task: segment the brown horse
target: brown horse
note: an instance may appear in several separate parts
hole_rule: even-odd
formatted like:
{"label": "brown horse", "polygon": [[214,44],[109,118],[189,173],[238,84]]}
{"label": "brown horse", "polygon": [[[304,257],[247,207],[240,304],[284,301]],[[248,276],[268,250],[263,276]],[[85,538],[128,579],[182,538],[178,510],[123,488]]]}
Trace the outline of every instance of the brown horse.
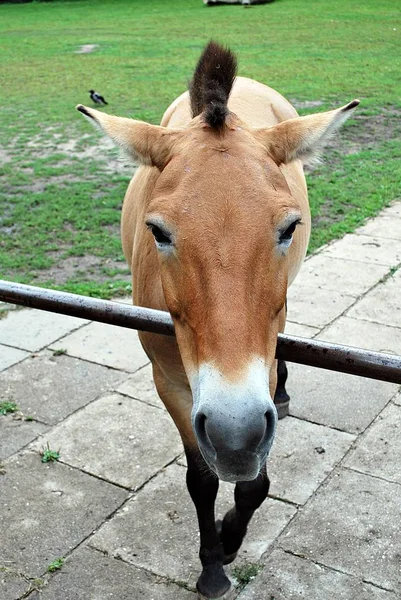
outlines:
{"label": "brown horse", "polygon": [[[141,332],[141,342],[153,365],[154,380],[160,396],[180,432],[188,461],[187,486],[197,511],[200,531],[200,558],[203,569],[197,585],[200,598],[221,598],[231,586],[222,566],[235,558],[252,516],[268,494],[269,485],[265,462],[274,439],[277,417],[275,401],[282,413],[288,412],[288,397],[285,392],[286,368],[275,360],[277,335],[284,330],[286,314],[286,289],[296,276],[305,255],[310,231],[310,216],[302,162],[315,159],[326,139],[350,116],[358,100],[334,111],[299,118],[294,108],[279,93],[255,81],[236,76],[236,61],[232,53],[211,41],[200,58],[190,88],[167,109],[160,126],[108,115],[82,106],[76,107],[142,165],[128,187],[122,213],[122,244],[133,274],[133,303],[171,312],[177,339]],[[215,523],[214,508],[219,479],[235,482],[235,505],[225,516],[222,523]]]}

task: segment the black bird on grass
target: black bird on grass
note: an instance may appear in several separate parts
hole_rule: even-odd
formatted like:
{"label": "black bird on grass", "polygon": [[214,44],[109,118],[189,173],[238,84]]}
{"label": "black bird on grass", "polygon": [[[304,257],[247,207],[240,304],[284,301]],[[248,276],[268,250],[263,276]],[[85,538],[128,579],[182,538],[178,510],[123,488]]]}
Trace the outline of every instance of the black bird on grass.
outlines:
{"label": "black bird on grass", "polygon": [[108,104],[104,98],[104,97],[99,94],[93,90],[90,90],[89,93],[90,93],[90,97],[95,104],[103,105],[107,105]]}

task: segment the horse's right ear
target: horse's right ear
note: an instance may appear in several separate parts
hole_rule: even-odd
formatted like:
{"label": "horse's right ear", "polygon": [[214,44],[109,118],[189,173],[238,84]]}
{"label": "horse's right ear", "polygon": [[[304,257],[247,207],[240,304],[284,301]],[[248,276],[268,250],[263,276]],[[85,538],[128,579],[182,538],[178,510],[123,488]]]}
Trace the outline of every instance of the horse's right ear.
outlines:
{"label": "horse's right ear", "polygon": [[170,158],[172,151],[172,147],[179,131],[173,129],[152,125],[141,121],[108,115],[98,110],[86,107],[82,105],[77,105],[77,110],[81,112],[91,123],[102,131],[119,146],[125,150],[133,159],[139,163],[157,167],[162,170]]}

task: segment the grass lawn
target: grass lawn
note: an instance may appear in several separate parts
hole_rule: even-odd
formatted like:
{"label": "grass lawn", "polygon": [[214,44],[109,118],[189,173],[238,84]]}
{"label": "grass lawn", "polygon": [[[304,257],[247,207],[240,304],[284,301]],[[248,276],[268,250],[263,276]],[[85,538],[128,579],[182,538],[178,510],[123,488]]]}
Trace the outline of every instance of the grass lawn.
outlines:
{"label": "grass lawn", "polygon": [[[242,6],[205,7],[200,0],[73,0],[0,6],[0,97],[0,278],[58,288],[106,298],[130,290],[128,271],[122,256],[119,237],[120,207],[134,166],[125,164],[114,150],[73,110],[76,103],[90,104],[88,89],[95,88],[108,99],[108,112],[158,122],[168,104],[185,89],[202,48],[211,37],[230,46],[239,56],[239,73],[269,84],[295,103],[301,115],[338,106],[358,97],[363,101],[355,117],[328,150],[326,163],[307,176],[314,224],[310,250],[353,229],[400,194],[401,168],[401,105],[400,14],[395,0],[335,0],[282,0],[244,10]],[[76,53],[85,44],[97,45],[91,53]]]}

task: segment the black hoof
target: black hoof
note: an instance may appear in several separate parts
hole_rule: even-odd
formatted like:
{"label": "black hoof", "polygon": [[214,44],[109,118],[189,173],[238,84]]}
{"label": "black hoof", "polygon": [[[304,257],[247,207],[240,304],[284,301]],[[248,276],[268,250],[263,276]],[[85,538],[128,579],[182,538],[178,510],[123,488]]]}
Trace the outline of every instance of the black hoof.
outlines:
{"label": "black hoof", "polygon": [[196,585],[199,599],[205,600],[220,599],[231,589],[231,583],[225,574],[223,569],[216,571],[215,569],[211,570],[207,568],[202,571],[202,573]]}
{"label": "black hoof", "polygon": [[284,418],[289,415],[289,406],[290,402],[288,398],[288,401],[286,401],[275,403],[276,411],[277,409],[278,419],[280,420]]}
{"label": "black hoof", "polygon": [[282,387],[282,389],[278,388],[274,397],[274,402],[278,415],[278,419],[281,419],[289,415],[289,411],[290,397]]}

